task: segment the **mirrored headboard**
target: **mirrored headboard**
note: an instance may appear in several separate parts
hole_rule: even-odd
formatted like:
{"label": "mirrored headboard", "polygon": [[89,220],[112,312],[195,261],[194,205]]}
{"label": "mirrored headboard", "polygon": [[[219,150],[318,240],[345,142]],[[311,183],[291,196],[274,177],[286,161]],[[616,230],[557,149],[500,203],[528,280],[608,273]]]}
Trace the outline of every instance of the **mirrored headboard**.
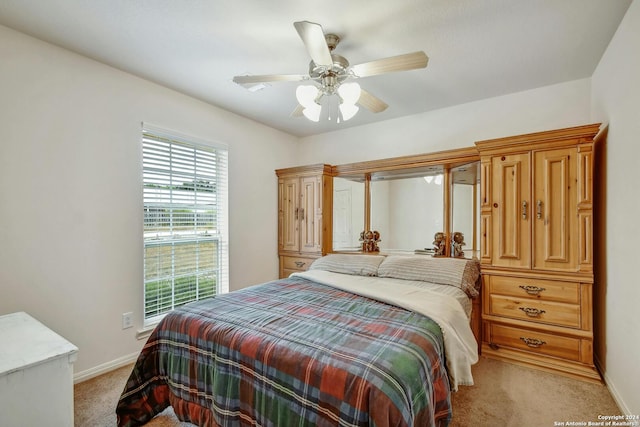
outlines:
{"label": "mirrored headboard", "polygon": [[[333,166],[333,252],[364,250],[362,232],[377,231],[380,236],[375,244],[381,253],[403,252],[420,253],[434,253],[434,238],[437,233],[443,233],[442,256],[460,255],[459,249],[463,251],[465,257],[473,257],[479,245],[479,156],[475,147],[433,153]],[[455,232],[462,233],[464,242],[454,242]]]}

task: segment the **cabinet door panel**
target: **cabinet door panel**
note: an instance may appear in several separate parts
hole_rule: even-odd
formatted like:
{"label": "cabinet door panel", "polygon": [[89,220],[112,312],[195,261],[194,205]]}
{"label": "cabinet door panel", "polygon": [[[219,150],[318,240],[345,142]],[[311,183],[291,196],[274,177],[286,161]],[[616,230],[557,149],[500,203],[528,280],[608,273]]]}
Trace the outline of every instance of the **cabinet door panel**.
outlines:
{"label": "cabinet door panel", "polygon": [[491,189],[490,185],[491,179],[491,162],[483,159],[480,166],[480,178],[481,182],[480,191],[480,205],[481,209],[491,209]]}
{"label": "cabinet door panel", "polygon": [[576,271],[578,263],[577,258],[578,235],[577,204],[578,193],[577,182],[577,149],[573,148],[535,152],[534,157],[534,180],[535,218],[533,222],[534,250],[533,266],[537,269]]}
{"label": "cabinet door panel", "polygon": [[492,179],[491,194],[493,199],[492,206],[492,262],[494,266],[522,268],[530,268],[530,158],[529,153],[497,157],[492,158]]}
{"label": "cabinet door panel", "polygon": [[319,250],[320,235],[316,219],[316,207],[321,210],[321,206],[317,206],[322,193],[320,186],[320,179],[317,177],[305,177],[301,179],[301,200],[299,213],[301,230],[300,235],[300,252],[315,252]]}
{"label": "cabinet door panel", "polygon": [[300,234],[299,229],[298,212],[299,214],[298,203],[299,193],[298,178],[292,178],[290,179],[284,179],[280,181],[280,211],[281,219],[280,224],[281,228],[280,233],[281,249],[287,251],[299,251],[299,238]]}
{"label": "cabinet door panel", "polygon": [[492,250],[491,252],[492,244],[492,207],[491,184],[492,180],[491,171],[491,160],[486,158],[481,161],[480,176],[481,183],[480,188],[480,208],[481,212],[480,217],[480,257],[482,264],[491,265]]}
{"label": "cabinet door panel", "polygon": [[578,203],[579,240],[578,245],[578,267],[579,271],[589,273],[593,272],[593,232],[594,228],[593,219],[593,152],[590,146],[588,147],[581,147],[578,151],[578,181],[577,185]]}
{"label": "cabinet door panel", "polygon": [[491,264],[492,249],[492,229],[491,225],[492,223],[490,214],[481,214],[481,230],[480,253],[480,259],[483,264]]}

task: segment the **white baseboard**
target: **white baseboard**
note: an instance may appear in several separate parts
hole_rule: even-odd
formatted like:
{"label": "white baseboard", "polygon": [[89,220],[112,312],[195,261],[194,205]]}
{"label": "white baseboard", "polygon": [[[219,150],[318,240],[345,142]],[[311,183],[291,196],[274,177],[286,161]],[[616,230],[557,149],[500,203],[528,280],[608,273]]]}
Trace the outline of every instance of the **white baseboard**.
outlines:
{"label": "white baseboard", "polygon": [[624,415],[632,415],[630,410],[618,392],[612,380],[602,368],[600,361],[595,354],[594,361],[596,366],[600,372],[603,377],[605,384],[613,398],[615,402]]}
{"label": "white baseboard", "polygon": [[624,415],[632,415],[630,410],[618,392],[610,378],[604,373],[604,378],[606,385],[610,392],[614,400]]}
{"label": "white baseboard", "polygon": [[74,384],[76,384],[90,379],[135,362],[139,355],[139,351],[116,359],[81,372],[75,373],[73,377]]}

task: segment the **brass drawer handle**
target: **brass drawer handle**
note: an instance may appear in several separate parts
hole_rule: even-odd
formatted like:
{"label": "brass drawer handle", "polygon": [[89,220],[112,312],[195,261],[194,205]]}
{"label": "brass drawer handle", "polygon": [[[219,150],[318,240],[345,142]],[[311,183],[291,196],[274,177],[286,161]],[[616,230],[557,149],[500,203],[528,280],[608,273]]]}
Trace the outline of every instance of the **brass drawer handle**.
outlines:
{"label": "brass drawer handle", "polygon": [[301,268],[307,263],[300,261],[295,261],[295,265],[299,268]]}
{"label": "brass drawer handle", "polygon": [[537,205],[536,212],[537,219],[542,219],[542,200],[537,200],[536,207]]}
{"label": "brass drawer handle", "polygon": [[532,295],[539,295],[542,291],[546,290],[545,288],[541,287],[526,285],[520,285],[519,287],[524,290],[527,294]]}
{"label": "brass drawer handle", "polygon": [[528,317],[538,318],[542,315],[541,314],[545,313],[545,310],[541,310],[536,308],[526,307],[520,307],[519,309],[523,311]]}
{"label": "brass drawer handle", "polygon": [[545,344],[546,344],[546,342],[538,339],[533,338],[529,338],[521,337],[519,338],[528,346],[532,348],[538,348]]}
{"label": "brass drawer handle", "polygon": [[527,215],[528,205],[527,201],[523,201],[522,204],[522,219],[525,220],[527,219]]}

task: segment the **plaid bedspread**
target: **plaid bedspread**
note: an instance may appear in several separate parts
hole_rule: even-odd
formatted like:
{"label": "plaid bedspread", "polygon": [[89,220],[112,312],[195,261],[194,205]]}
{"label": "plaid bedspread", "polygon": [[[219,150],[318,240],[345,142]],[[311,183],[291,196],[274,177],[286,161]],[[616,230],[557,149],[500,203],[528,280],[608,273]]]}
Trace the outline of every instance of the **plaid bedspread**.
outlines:
{"label": "plaid bedspread", "polygon": [[449,383],[445,366],[442,332],[436,323],[422,315],[301,278],[292,277],[262,284],[184,306],[167,315],[153,332],[140,354],[117,405],[118,427],[142,425],[170,404],[180,419],[202,426],[447,426],[451,418]]}

